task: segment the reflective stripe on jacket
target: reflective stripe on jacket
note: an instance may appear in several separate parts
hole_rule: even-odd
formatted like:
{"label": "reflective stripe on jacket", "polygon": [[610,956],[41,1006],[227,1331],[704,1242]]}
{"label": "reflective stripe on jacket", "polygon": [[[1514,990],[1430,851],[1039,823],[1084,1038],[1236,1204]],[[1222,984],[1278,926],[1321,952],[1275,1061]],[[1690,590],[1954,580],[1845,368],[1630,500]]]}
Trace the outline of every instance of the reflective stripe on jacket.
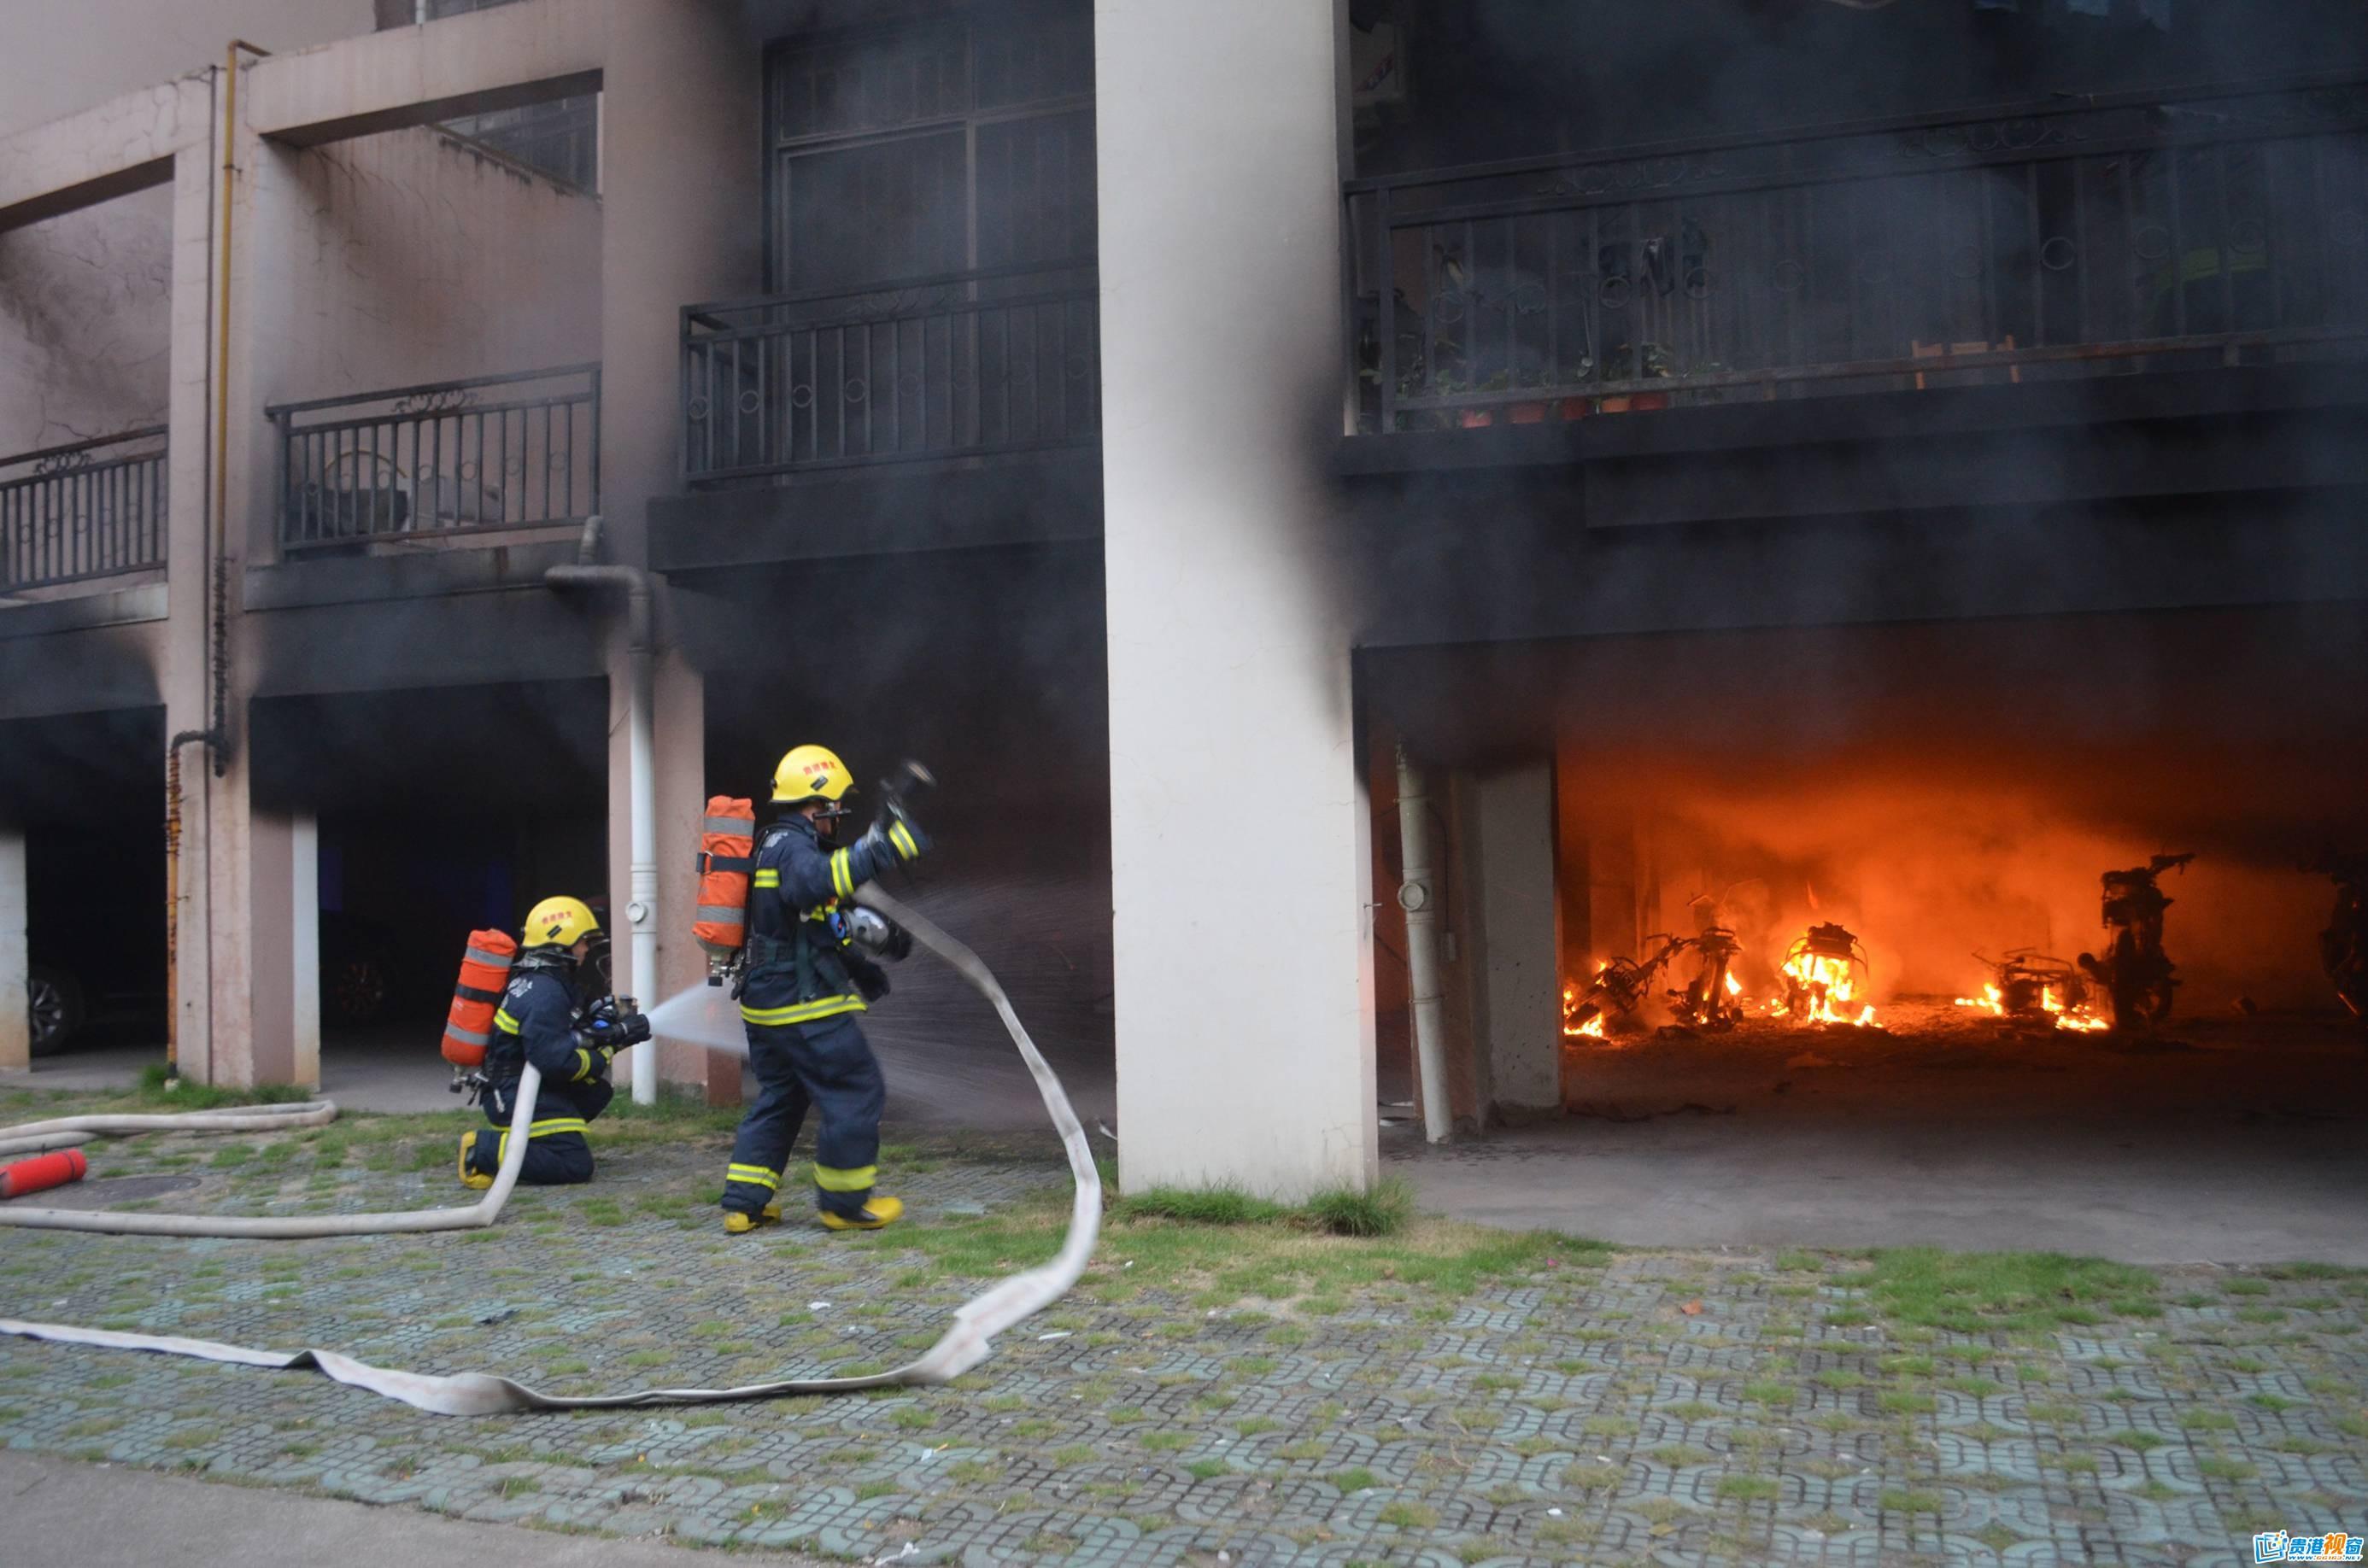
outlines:
{"label": "reflective stripe on jacket", "polygon": [[850,938],[840,913],[841,903],[883,869],[865,844],[825,850],[812,822],[794,812],[767,828],[758,837],[749,902],[749,963],[741,1002],[744,1022],[768,1027],[800,1024],[865,1010],[866,1003],[849,971]]}

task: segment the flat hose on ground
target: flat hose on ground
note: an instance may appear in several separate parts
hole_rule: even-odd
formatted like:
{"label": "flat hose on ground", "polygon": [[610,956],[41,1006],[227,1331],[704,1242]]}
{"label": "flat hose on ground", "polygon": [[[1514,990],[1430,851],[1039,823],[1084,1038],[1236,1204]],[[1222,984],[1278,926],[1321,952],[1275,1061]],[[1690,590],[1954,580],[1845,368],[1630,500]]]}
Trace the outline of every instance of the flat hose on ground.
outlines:
{"label": "flat hose on ground", "polygon": [[[949,1330],[919,1358],[889,1371],[859,1377],[788,1380],[725,1389],[663,1389],[602,1395],[553,1396],[493,1373],[431,1375],[376,1367],[330,1350],[268,1351],[204,1341],[0,1319],[0,1333],[69,1343],[184,1355],[221,1362],[290,1369],[306,1368],[438,1415],[488,1415],[542,1410],[717,1403],[949,1382],[989,1356],[994,1336],[1059,1299],[1081,1275],[1098,1236],[1102,1199],[1099,1178],[1083,1130],[1062,1085],[1036,1048],[993,974],[969,949],[883,892],[867,886],[857,899],[895,922],[954,969],[994,1006],[1032,1075],[1064,1142],[1075,1184],[1072,1215],[1063,1245],[1052,1261],[1008,1277],[960,1308]],[[463,1228],[491,1223],[514,1186],[540,1078],[530,1064],[522,1079],[509,1146],[494,1187],[472,1208],[317,1220],[220,1220],[191,1216],[34,1210],[74,1221],[52,1227],[144,1234],[308,1236]],[[217,1112],[188,1118],[133,1119],[176,1130],[230,1130]],[[232,1225],[309,1226],[313,1229],[230,1230]]]}

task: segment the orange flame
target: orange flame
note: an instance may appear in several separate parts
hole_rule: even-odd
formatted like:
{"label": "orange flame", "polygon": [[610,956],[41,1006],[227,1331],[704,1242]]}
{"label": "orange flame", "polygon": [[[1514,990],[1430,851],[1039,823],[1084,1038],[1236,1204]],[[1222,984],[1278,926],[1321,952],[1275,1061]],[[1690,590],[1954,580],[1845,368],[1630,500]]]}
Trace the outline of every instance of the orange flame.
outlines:
{"label": "orange flame", "polygon": [[[1786,960],[1782,971],[1794,983],[1795,993],[1806,998],[1807,1009],[1802,1022],[1867,1028],[1874,1023],[1875,1010],[1872,1005],[1859,1005],[1853,1015],[1856,994],[1851,964],[1846,960],[1802,951]],[[1790,996],[1770,1003],[1771,1015],[1792,1011]]]}
{"label": "orange flame", "polygon": [[[1565,983],[1563,994],[1564,1033],[1565,1037],[1605,1039],[1604,1020],[1600,1013],[1580,1024],[1571,1021],[1578,1006],[1578,991],[1575,984]],[[1610,966],[1607,962],[1598,966],[1597,973],[1600,973]]]}
{"label": "orange flame", "polygon": [[[2109,1020],[2084,1003],[2077,1006],[2067,1006],[2055,986],[2042,987],[2041,1005],[2055,1028],[2087,1032],[2107,1029],[2111,1027]],[[1996,983],[1985,983],[1982,998],[1956,997],[1956,1006],[1986,1010],[1997,1017],[2007,1017],[2001,988]]]}

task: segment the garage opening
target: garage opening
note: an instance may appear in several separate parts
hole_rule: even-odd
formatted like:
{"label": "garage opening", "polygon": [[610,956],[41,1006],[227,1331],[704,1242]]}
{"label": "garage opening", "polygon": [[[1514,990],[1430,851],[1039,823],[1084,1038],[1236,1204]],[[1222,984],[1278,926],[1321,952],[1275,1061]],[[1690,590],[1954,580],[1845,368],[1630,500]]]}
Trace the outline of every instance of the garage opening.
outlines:
{"label": "garage opening", "polygon": [[12,764],[0,778],[0,926],[11,909],[22,909],[26,969],[21,990],[8,1001],[28,1010],[29,1054],[37,1074],[114,1070],[163,1062],[165,1027],[165,924],[164,864],[163,710],[147,708],[0,723],[0,751]]}
{"label": "garage opening", "polygon": [[[1443,924],[1463,926],[1448,987],[1457,1109],[1468,1121],[1531,1127],[1498,1140],[1569,1158],[1529,1195],[1571,1229],[1686,1243],[1816,1238],[2222,1256],[2193,1232],[2218,1224],[2280,1256],[2307,1255],[2315,1226],[2357,1228],[2360,1104],[2368,1054],[2344,994],[2361,1000],[2357,870],[2368,844],[2368,699],[2347,675],[2368,651],[2368,619],[2350,606],[1624,639],[1369,656],[1373,708],[1438,769],[1450,802]],[[1518,858],[1524,847],[1552,862],[1551,887]],[[1383,1033],[1383,1056],[1412,1044],[1405,1027]]]}
{"label": "garage opening", "polygon": [[300,850],[310,838],[316,886],[320,1046],[324,1087],[367,1085],[373,1103],[443,1107],[448,1075],[437,1049],[465,937],[474,927],[516,928],[536,900],[561,891],[583,897],[607,918],[607,694],[604,681],[585,680],[275,699],[254,705],[257,809],[295,820]]}

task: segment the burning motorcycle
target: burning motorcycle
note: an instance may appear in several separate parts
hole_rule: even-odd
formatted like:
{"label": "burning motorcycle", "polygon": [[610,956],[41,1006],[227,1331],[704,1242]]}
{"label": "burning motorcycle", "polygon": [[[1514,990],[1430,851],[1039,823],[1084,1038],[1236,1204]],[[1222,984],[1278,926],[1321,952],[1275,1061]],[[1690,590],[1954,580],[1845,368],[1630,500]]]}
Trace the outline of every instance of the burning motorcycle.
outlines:
{"label": "burning motorcycle", "polygon": [[1615,957],[1602,964],[1583,994],[1575,987],[1565,987],[1564,1035],[1573,1037],[1604,1038],[1606,1020],[1633,1014],[1644,1004],[1655,976],[1695,939],[1690,937],[1668,936],[1647,938],[1663,944],[1643,961],[1627,956]]}
{"label": "burning motorcycle", "polygon": [[2344,1006],[2354,1017],[2368,1022],[2368,854],[2339,854],[2330,848],[2303,869],[2329,876],[2336,883],[2336,898],[2327,928],[2319,936],[2322,966]]}
{"label": "burning motorcycle", "polygon": [[2101,880],[2102,925],[2112,935],[2102,957],[2085,952],[2078,956],[2078,966],[2111,1000],[2113,1028],[2133,1031],[2169,1017],[2176,986],[2176,965],[2167,957],[2162,942],[2165,912],[2172,901],[2159,890],[2158,878],[2164,871],[2183,867],[2194,858],[2192,853],[2154,856],[2146,867],[2103,873]]}
{"label": "burning motorcycle", "polygon": [[2111,1025],[2090,1007],[2090,985],[2075,964],[2032,949],[2017,949],[1995,961],[1976,956],[1993,973],[1980,998],[1955,997],[1958,1006],[1985,1011],[2020,1025],[2085,1031],[2102,1030]]}
{"label": "burning motorcycle", "polygon": [[1667,995],[1679,1024],[1699,1029],[1725,1030],[1742,1021],[1741,984],[1731,970],[1743,949],[1734,929],[1713,924],[1686,941],[1700,953],[1700,965],[1691,982],[1681,990],[1672,988]]}
{"label": "burning motorcycle", "polygon": [[1853,933],[1836,922],[1813,926],[1792,945],[1781,968],[1786,989],[1784,994],[1770,1004],[1770,1013],[1801,1023],[1873,1027],[1875,1008],[1858,1000],[1867,983],[1870,964],[1864,949]]}

